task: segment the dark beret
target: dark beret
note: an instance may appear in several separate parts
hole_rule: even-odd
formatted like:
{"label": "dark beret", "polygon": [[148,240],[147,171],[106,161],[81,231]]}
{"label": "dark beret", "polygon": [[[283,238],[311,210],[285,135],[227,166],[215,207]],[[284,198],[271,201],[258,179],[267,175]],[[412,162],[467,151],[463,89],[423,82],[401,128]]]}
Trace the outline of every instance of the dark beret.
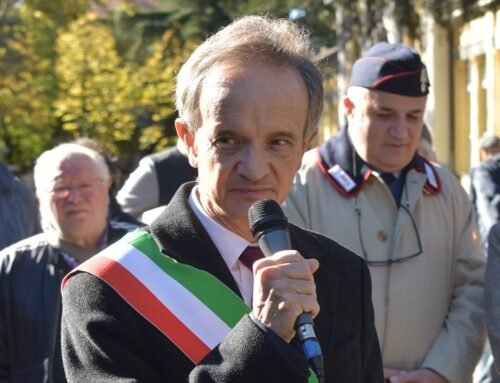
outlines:
{"label": "dark beret", "polygon": [[377,43],[367,51],[354,64],[352,70],[350,86],[357,86],[406,96],[415,97],[424,96],[429,93],[430,84],[425,65],[422,62],[420,56],[415,49],[409,46],[401,44],[390,44],[386,42]]}

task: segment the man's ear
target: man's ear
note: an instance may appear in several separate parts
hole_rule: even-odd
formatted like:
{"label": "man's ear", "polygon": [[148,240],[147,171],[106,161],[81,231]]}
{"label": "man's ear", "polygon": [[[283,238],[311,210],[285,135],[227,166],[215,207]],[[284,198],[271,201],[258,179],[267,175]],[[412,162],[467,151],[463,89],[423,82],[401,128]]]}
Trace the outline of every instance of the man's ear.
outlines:
{"label": "man's ear", "polygon": [[352,99],[348,96],[344,96],[342,100],[342,103],[344,107],[344,111],[347,117],[351,116],[355,107],[355,105]]}
{"label": "man's ear", "polygon": [[183,142],[188,154],[189,164],[194,168],[198,168],[197,152],[195,144],[195,133],[191,133],[186,122],[181,118],[177,118],[175,121],[175,126],[177,134],[179,138]]}

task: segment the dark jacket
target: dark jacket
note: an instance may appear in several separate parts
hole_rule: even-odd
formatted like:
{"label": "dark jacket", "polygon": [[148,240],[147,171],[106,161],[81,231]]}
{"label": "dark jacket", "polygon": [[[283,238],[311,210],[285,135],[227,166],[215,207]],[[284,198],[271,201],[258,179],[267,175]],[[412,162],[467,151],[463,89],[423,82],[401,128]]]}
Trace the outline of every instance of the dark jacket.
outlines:
{"label": "dark jacket", "polygon": [[[295,339],[290,345],[270,331],[264,331],[248,316],[244,316],[227,337],[196,366],[167,338],[135,311],[111,288],[95,276],[82,272],[69,279],[63,291],[62,342],[64,368],[70,382],[217,382],[277,382],[290,383],[307,381],[307,363]],[[316,257],[321,265],[315,276],[320,312],[315,319],[315,330],[324,354],[326,382],[345,383],[367,382],[374,383],[383,381],[380,352],[374,324],[369,271],[364,261],[339,245],[323,236],[306,231],[291,225],[292,246],[306,257]],[[187,199],[193,183],[181,187],[163,213],[154,221],[149,229],[162,252],[182,262],[211,273],[240,296],[240,292],[226,264],[209,236],[188,205]]]}
{"label": "dark jacket", "polygon": [[[65,382],[61,366],[52,369],[52,355],[59,352],[58,347],[59,321],[61,310],[60,286],[63,277],[74,265],[75,259],[54,246],[46,233],[42,233],[10,246],[0,253],[0,382],[22,383]],[[134,226],[119,224],[110,220],[107,244],[115,242]],[[48,376],[53,372],[53,377]]]}
{"label": "dark jacket", "polygon": [[11,244],[34,235],[41,231],[38,213],[38,208],[35,201],[34,194],[18,179],[14,177],[4,164],[0,160],[0,251]]}
{"label": "dark jacket", "polygon": [[476,168],[471,173],[471,196],[475,210],[477,222],[482,240],[486,241],[490,229],[492,225],[500,220],[500,154],[498,154],[484,161]]}

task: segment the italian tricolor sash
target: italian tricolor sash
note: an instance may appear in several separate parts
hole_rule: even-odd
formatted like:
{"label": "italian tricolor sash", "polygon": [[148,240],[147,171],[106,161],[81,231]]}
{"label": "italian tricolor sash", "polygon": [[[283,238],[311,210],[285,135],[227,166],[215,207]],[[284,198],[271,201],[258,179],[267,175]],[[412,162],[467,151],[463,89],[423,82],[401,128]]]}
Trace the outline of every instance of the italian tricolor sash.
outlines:
{"label": "italian tricolor sash", "polygon": [[[250,309],[234,292],[212,275],[204,271],[179,262],[161,253],[151,234],[139,228],[79,266],[66,276],[62,283],[62,289],[67,281],[76,271],[85,271],[98,277],[111,287],[133,308],[174,343],[193,363],[197,364],[226,337],[231,330]],[[311,371],[309,383],[318,382],[316,377]]]}

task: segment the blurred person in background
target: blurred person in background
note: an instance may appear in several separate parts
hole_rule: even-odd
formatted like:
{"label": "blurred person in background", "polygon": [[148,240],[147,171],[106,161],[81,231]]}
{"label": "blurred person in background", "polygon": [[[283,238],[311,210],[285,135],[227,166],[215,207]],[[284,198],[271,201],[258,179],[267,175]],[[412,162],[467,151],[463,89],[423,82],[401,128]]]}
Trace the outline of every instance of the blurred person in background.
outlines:
{"label": "blurred person in background", "polygon": [[487,133],[480,139],[480,151],[482,162],[475,168],[471,170],[471,197],[475,210],[477,223],[483,243],[487,239],[490,228],[500,219],[500,140],[497,136]]}
{"label": "blurred person in background", "polygon": [[0,252],[0,382],[42,383],[47,382],[65,382],[61,364],[53,365],[54,355],[59,353],[59,325],[61,310],[61,300],[60,287],[63,276],[79,264],[120,238],[129,230],[136,229],[135,225],[108,220],[110,174],[104,158],[94,150],[75,144],[63,144],[45,152],[38,158],[33,172],[42,222],[43,232],[14,244]]}
{"label": "blurred person in background", "polygon": [[95,140],[87,137],[82,137],[74,140],[73,143],[87,147],[96,151],[103,157],[109,170],[111,181],[111,185],[109,189],[109,218],[114,221],[130,223],[134,225],[143,226],[142,222],[138,220],[131,215],[123,211],[116,198],[116,194],[121,184],[122,173],[114,160],[107,153],[101,144]]}
{"label": "blurred person in background", "polygon": [[[187,152],[182,140],[178,140],[177,145],[164,151],[147,156],[141,159],[137,168],[133,171],[117,194],[117,199],[123,211],[145,222],[151,221],[146,217],[151,216],[155,217],[159,212],[160,209],[155,209],[167,204],[176,192],[179,186],[186,182],[194,181],[198,174],[197,169],[192,167],[189,163]],[[144,218],[142,216],[146,211],[149,211]]]}
{"label": "blurred person in background", "polygon": [[40,232],[41,230],[37,207],[34,195],[19,179],[14,176],[4,163],[0,159],[0,251],[11,244]]}

